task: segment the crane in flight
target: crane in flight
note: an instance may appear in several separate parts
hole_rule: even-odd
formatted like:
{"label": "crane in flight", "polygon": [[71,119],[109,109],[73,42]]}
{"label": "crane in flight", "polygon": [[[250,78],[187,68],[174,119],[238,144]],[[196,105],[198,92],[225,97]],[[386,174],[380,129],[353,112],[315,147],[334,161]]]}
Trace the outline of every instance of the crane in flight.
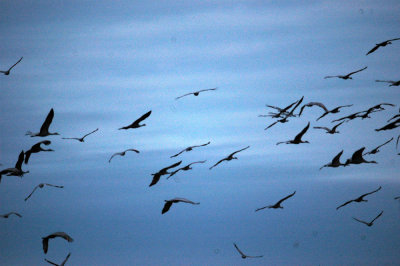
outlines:
{"label": "crane in flight", "polygon": [[194,96],[198,96],[201,92],[208,91],[217,90],[217,88],[213,88],[209,89],[205,89],[193,92],[188,93],[181,96],[175,98],[175,100],[177,100],[183,97],[193,94]]}
{"label": "crane in flight", "polygon": [[10,168],[4,169],[1,171],[0,172],[0,181],[1,183],[1,178],[4,174],[8,176],[17,176],[21,177],[25,174],[30,172],[28,171],[23,171],[21,167],[24,160],[24,151],[20,151],[22,152],[20,153],[17,161],[14,168]]}
{"label": "crane in flight", "polygon": [[125,156],[126,152],[131,151],[138,153],[140,153],[138,150],[134,149],[126,149],[128,150],[123,150],[125,151],[115,153],[110,157],[109,162],[110,163],[113,157],[116,156]]}
{"label": "crane in flight", "polygon": [[239,253],[243,259],[250,258],[259,258],[263,257],[262,255],[254,256],[250,256],[243,253],[236,244],[237,243],[233,243],[233,244],[235,248]]}
{"label": "crane in flight", "polygon": [[96,132],[97,130],[98,132],[98,127],[97,129],[87,134],[80,138],[64,138],[64,137],[61,139],[71,139],[78,140],[80,142],[84,142],[84,140],[87,136],[92,134]]}
{"label": "crane in flight", "polygon": [[375,193],[381,189],[381,185],[379,188],[375,190],[364,194],[360,196],[355,199],[350,200],[342,204],[336,208],[336,210],[349,204],[352,202],[366,202],[369,200],[366,200],[363,198],[371,194]]}
{"label": "crane in flight", "polygon": [[44,253],[47,254],[48,249],[49,239],[52,239],[58,237],[62,238],[69,242],[73,242],[73,240],[67,233],[63,232],[56,232],[54,233],[47,235],[49,236],[42,237],[42,245]]}
{"label": "crane in flight", "polygon": [[351,75],[355,74],[356,73],[360,72],[368,68],[367,67],[367,66],[363,68],[349,73],[345,75],[328,76],[325,76],[324,79],[330,78],[334,78],[335,77],[343,79],[343,80],[352,79]]}
{"label": "crane in flight", "polygon": [[208,169],[210,169],[210,170],[215,167],[219,164],[224,161],[230,161],[234,159],[239,159],[233,155],[235,155],[235,154],[240,152],[249,148],[251,146],[247,146],[247,147],[241,149],[234,152],[230,154],[226,157],[220,160]]}
{"label": "crane in flight", "polygon": [[147,125],[145,124],[140,124],[142,121],[149,117],[152,111],[150,109],[150,111],[146,113],[133,122],[129,125],[124,127],[119,128],[119,130],[124,130],[137,128],[142,127]]}
{"label": "crane in flight", "polygon": [[340,162],[340,158],[343,153],[343,150],[341,151],[333,158],[331,162],[322,166],[319,170],[320,170],[325,167],[331,167],[335,168],[340,166],[344,166],[345,165]]}
{"label": "crane in flight", "polygon": [[279,209],[277,208],[283,209],[283,207],[281,205],[282,202],[286,200],[295,195],[296,191],[293,192],[293,193],[281,199],[277,202],[275,204],[262,207],[255,210],[255,212],[262,210],[266,208],[270,208]]}
{"label": "crane in flight", "polygon": [[393,38],[395,39],[390,39],[377,44],[369,51],[368,51],[366,55],[370,54],[377,50],[380,47],[384,47],[388,45],[388,44],[392,44],[392,41],[399,40],[400,40],[400,38]]}
{"label": "crane in flight", "polygon": [[360,220],[354,217],[352,218],[355,220],[368,226],[369,227],[371,227],[376,219],[378,219],[383,213],[383,211],[381,211],[372,221],[368,222],[366,222],[362,220]]}
{"label": "crane in flight", "polygon": [[168,172],[169,169],[174,168],[180,165],[182,161],[180,161],[178,162],[173,164],[160,170],[156,173],[151,175],[153,176],[153,178],[149,186],[150,187],[156,184],[157,184],[163,174],[164,175],[170,174],[172,173]]}
{"label": "crane in flight", "polygon": [[47,116],[38,133],[33,133],[30,131],[29,131],[24,135],[28,135],[32,137],[43,137],[51,135],[58,135],[60,134],[56,132],[54,133],[50,133],[49,131],[49,127],[52,122],[54,115],[54,111],[52,107],[51,109]]}
{"label": "crane in flight", "polygon": [[283,144],[281,143],[290,144],[296,144],[305,143],[309,143],[308,141],[304,141],[301,139],[305,133],[306,133],[309,128],[310,124],[310,122],[308,122],[307,126],[299,133],[297,134],[293,140],[291,140],[279,142],[275,145]]}
{"label": "crane in flight", "polygon": [[181,153],[186,152],[192,151],[193,149],[199,147],[206,146],[210,144],[210,141],[204,144],[191,146],[190,146],[186,148],[178,153],[174,155],[170,156],[170,158],[173,158],[179,156]]}
{"label": "crane in flight", "polygon": [[194,205],[198,205],[201,203],[199,202],[194,202],[190,200],[183,198],[181,198],[177,197],[169,200],[165,200],[165,202],[164,206],[162,210],[162,214],[168,212],[173,203],[177,203],[181,202],[188,203]]}
{"label": "crane in flight", "polygon": [[32,196],[32,195],[36,190],[36,189],[40,188],[40,189],[44,187],[45,186],[47,186],[59,188],[64,188],[64,186],[52,185],[53,184],[43,183],[38,184],[40,185],[35,186],[35,187],[31,193],[23,200],[26,201]]}
{"label": "crane in flight", "polygon": [[27,164],[28,164],[29,159],[32,153],[37,153],[42,151],[45,152],[50,152],[55,150],[49,149],[45,149],[41,147],[41,144],[43,144],[47,146],[51,144],[51,141],[47,140],[45,140],[40,142],[39,142],[33,145],[30,149],[25,152],[25,156],[24,163]]}

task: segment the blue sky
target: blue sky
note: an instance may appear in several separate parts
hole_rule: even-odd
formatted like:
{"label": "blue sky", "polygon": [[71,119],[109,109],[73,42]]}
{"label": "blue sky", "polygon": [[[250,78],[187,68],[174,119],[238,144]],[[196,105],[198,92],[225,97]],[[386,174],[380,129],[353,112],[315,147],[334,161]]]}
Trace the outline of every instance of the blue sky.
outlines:
{"label": "blue sky", "polygon": [[[20,219],[12,217],[0,221],[0,259],[3,265],[43,265],[45,258],[60,263],[70,251],[69,265],[399,265],[400,202],[392,199],[400,195],[399,160],[394,141],[381,148],[381,153],[364,157],[379,163],[317,170],[343,149],[342,162],[364,145],[368,151],[400,134],[398,129],[376,132],[393,115],[399,112],[400,89],[374,80],[399,80],[400,41],[364,56],[377,42],[400,37],[399,1],[309,1],[301,4],[297,1],[160,1],[148,3],[141,1],[0,1],[0,69],[5,70],[23,56],[23,60],[6,76],[0,76],[1,131],[0,136],[0,162],[3,168],[14,166],[19,153],[44,139],[25,136],[26,131],[38,131],[50,109],[54,108],[55,116],[49,130],[62,135],[48,137],[55,152],[34,154],[22,169],[31,171],[22,178],[4,176],[0,185],[0,214],[15,210],[24,216]],[[322,111],[317,107],[305,109],[303,116],[264,130],[273,120],[257,116],[268,112],[266,104],[283,107],[302,97],[305,103],[316,101],[324,103],[330,109],[340,105],[354,104],[337,114],[331,114],[316,122]],[[332,126],[332,120],[370,107],[383,101],[395,104],[365,120],[353,120],[338,127],[340,134],[328,135],[312,126]],[[193,161],[208,160],[205,164],[194,165],[193,170],[179,173],[169,180],[162,177],[159,183],[149,188],[151,174],[180,160],[185,165]],[[65,231],[75,240],[72,244],[58,238],[50,241],[48,254],[43,254],[40,238],[56,231]],[[312,125],[304,137],[310,144],[275,146],[277,142],[292,139],[309,121]],[[164,200],[183,196],[201,205],[175,204],[168,213],[161,215]],[[337,211],[336,206],[381,186],[382,190],[368,197],[368,203],[351,204]],[[123,131],[117,129],[129,124],[149,110],[153,111],[143,128]],[[296,195],[283,204],[284,210],[268,209],[255,213],[255,209],[275,202],[294,191]],[[222,163],[210,171],[209,167],[225,156],[248,145],[251,147],[237,155],[239,159]],[[65,189],[45,188],[39,190],[25,203],[24,198],[41,182],[64,185]],[[369,68],[354,75],[353,80],[323,79],[328,75],[346,74],[365,66]],[[171,159],[172,155],[189,146],[202,144],[209,141],[209,145]],[[241,259],[233,246],[233,241],[248,255],[265,255],[262,259]],[[370,229],[351,218],[370,220],[382,210],[383,214]],[[108,162],[112,154],[129,148],[139,149],[140,154],[131,153]],[[60,137],[80,137],[96,128],[100,129],[81,143]],[[219,89],[175,100],[178,95],[215,87]]]}

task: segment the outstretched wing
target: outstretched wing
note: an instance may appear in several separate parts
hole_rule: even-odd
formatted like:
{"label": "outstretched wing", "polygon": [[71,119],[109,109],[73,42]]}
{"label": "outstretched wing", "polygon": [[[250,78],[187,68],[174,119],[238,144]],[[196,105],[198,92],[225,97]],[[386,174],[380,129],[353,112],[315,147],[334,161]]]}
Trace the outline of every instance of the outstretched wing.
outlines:
{"label": "outstretched wing", "polygon": [[16,168],[20,170],[21,170],[22,164],[24,160],[24,155],[25,155],[24,151],[20,151],[22,152],[20,153],[17,161],[15,167]]}
{"label": "outstretched wing", "polygon": [[377,219],[383,214],[383,211],[382,211],[370,222],[372,223]]}
{"label": "outstretched wing", "polygon": [[140,117],[135,121],[134,120],[133,124],[138,124],[142,121],[149,117],[152,111],[150,109],[150,111],[146,113]]}
{"label": "outstretched wing", "polygon": [[353,219],[361,223],[365,224],[369,226],[369,223],[366,222],[358,219],[354,217],[352,217]]}
{"label": "outstretched wing", "polygon": [[312,128],[319,129],[323,129],[327,131],[330,131],[330,129],[326,127],[314,127]]}
{"label": "outstretched wing", "polygon": [[20,64],[20,62],[23,58],[22,56],[17,62],[8,69],[8,71],[12,71],[10,70],[17,65],[19,62]]}
{"label": "outstretched wing", "polygon": [[44,260],[50,264],[57,266],[61,266],[60,265],[53,262],[49,260],[45,259]]}
{"label": "outstretched wing", "polygon": [[295,196],[293,195],[297,192],[295,190],[293,193],[283,198],[276,203],[278,205],[279,205],[284,201],[293,196]]}
{"label": "outstretched wing", "polygon": [[350,76],[354,74],[362,71],[368,68],[367,67],[367,66],[363,68],[352,72],[346,75],[349,76]]}
{"label": "outstretched wing", "polygon": [[110,157],[109,162],[110,163],[112,158],[115,156],[120,155],[121,157],[124,152],[118,152],[116,153],[115,153]]}
{"label": "outstretched wing", "polygon": [[374,193],[380,190],[381,189],[381,185],[379,188],[371,192],[366,193],[360,196],[360,198],[362,198],[366,196]]}
{"label": "outstretched wing", "polygon": [[25,201],[27,201],[29,199],[39,186],[38,184],[36,187],[35,185],[35,187],[32,191],[24,200]]}
{"label": "outstretched wing", "polygon": [[138,150],[134,149],[128,149],[123,152],[132,151],[138,153],[140,153]]}
{"label": "outstretched wing", "polygon": [[166,201],[162,210],[162,214],[166,213],[169,210],[173,203],[172,201]]}
{"label": "outstretched wing", "polygon": [[54,116],[54,111],[52,107],[46,118],[40,129],[40,134],[43,134],[44,135],[48,133],[48,130],[50,125],[52,121]]}
{"label": "outstretched wing", "polygon": [[350,200],[346,202],[336,208],[336,210],[337,210],[342,207],[345,206],[350,203],[354,201],[355,200]]}
{"label": "outstretched wing", "polygon": [[181,96],[175,98],[175,100],[176,100],[189,95],[194,94],[193,92],[189,93],[188,93]]}
{"label": "outstretched wing", "polygon": [[294,141],[300,141],[302,137],[306,132],[308,129],[310,125],[310,122],[308,122],[307,126],[304,128],[303,129],[299,134],[298,133],[294,139]]}
{"label": "outstretched wing", "polygon": [[64,186],[55,185],[47,183],[44,184],[47,186],[48,186],[60,188],[64,188]]}
{"label": "outstretched wing", "polygon": [[202,146],[206,146],[210,144],[210,141],[204,144],[191,146],[191,148],[202,147]]}
{"label": "outstretched wing", "polygon": [[227,160],[227,158],[224,158],[220,160],[208,169],[210,169],[210,170],[215,167],[223,161]]}
{"label": "outstretched wing", "polygon": [[187,150],[185,149],[176,154],[172,156],[169,157],[171,158],[176,157],[185,151]]}
{"label": "outstretched wing", "polygon": [[238,247],[234,242],[233,244],[236,249],[242,256],[247,257]]}
{"label": "outstretched wing", "polygon": [[98,131],[98,127],[97,129],[83,136],[82,139],[83,139],[89,135],[94,133],[94,132]]}
{"label": "outstretched wing", "polygon": [[337,76],[325,76],[324,79],[338,77],[340,77],[340,75],[335,75]]}
{"label": "outstretched wing", "polygon": [[179,166],[182,162],[182,160],[178,162],[171,165],[160,170],[159,172],[163,172],[168,170],[169,169]]}
{"label": "outstretched wing", "polygon": [[213,88],[209,89],[205,89],[197,91],[197,93],[203,92],[206,91],[217,90],[217,88]]}
{"label": "outstretched wing", "polygon": [[255,212],[262,210],[269,207],[271,205],[267,205],[269,206],[266,206],[259,208],[256,209]]}
{"label": "outstretched wing", "polygon": [[247,149],[251,146],[248,146],[244,148],[234,152],[229,155],[228,157],[232,156],[237,153]]}

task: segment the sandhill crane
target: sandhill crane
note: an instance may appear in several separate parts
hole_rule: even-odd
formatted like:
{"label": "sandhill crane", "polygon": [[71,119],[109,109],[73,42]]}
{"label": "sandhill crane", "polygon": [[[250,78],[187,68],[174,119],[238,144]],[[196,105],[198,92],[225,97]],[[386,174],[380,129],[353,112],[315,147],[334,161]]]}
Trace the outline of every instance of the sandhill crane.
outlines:
{"label": "sandhill crane", "polygon": [[301,115],[305,107],[319,106],[321,108],[326,112],[330,112],[329,111],[325,106],[325,105],[319,102],[310,102],[302,106],[298,115],[298,116],[302,116]]}
{"label": "sandhill crane", "polygon": [[150,111],[146,113],[129,125],[124,127],[119,128],[119,130],[123,129],[126,130],[132,128],[132,129],[142,127],[147,125],[145,124],[140,124],[140,122],[141,122],[150,116],[150,115],[152,111],[150,109]]}
{"label": "sandhill crane", "polygon": [[57,266],[64,266],[68,260],[71,254],[72,253],[68,253],[68,254],[61,264],[57,264],[49,260],[45,259],[44,260],[50,264]]}
{"label": "sandhill crane", "polygon": [[217,90],[217,88],[213,88],[211,89],[205,89],[189,93],[183,95],[175,98],[175,100],[179,99],[186,96],[193,94],[194,96],[198,96],[200,92],[208,91]]}
{"label": "sandhill crane", "polygon": [[370,54],[377,50],[380,47],[384,47],[389,44],[392,44],[392,41],[399,40],[400,40],[400,38],[393,38],[395,39],[390,39],[377,44],[369,51],[368,51],[366,55]]}
{"label": "sandhill crane", "polygon": [[310,125],[310,122],[308,122],[307,126],[299,133],[297,134],[293,140],[284,141],[276,143],[276,145],[283,144],[281,143],[290,144],[297,144],[304,143],[308,143],[310,142],[301,140],[302,136],[306,133]]}
{"label": "sandhill crane", "polygon": [[340,122],[340,123],[336,125],[332,128],[331,129],[327,127],[312,127],[316,129],[321,129],[325,130],[327,134],[331,134],[340,133],[339,131],[336,131],[336,128],[340,126],[340,125],[344,123],[344,121]]}
{"label": "sandhill crane", "polygon": [[84,142],[85,137],[86,137],[91,134],[92,134],[97,131],[98,131],[98,127],[97,129],[87,134],[80,138],[64,138],[64,137],[61,139],[71,139],[78,140],[80,142]]}
{"label": "sandhill crane", "polygon": [[207,161],[205,160],[201,161],[199,161],[193,162],[187,165],[172,172],[170,174],[166,179],[168,179],[172,176],[176,174],[178,172],[182,170],[183,171],[187,171],[193,169],[191,166],[191,165],[200,163],[204,163]]}
{"label": "sandhill crane", "polygon": [[337,210],[342,207],[347,205],[348,204],[352,202],[366,202],[369,200],[365,200],[364,197],[366,197],[368,195],[375,193],[381,189],[381,185],[379,188],[371,192],[366,193],[362,195],[355,199],[350,200],[337,207],[336,210]]}
{"label": "sandhill crane", "polygon": [[355,220],[368,226],[368,227],[372,226],[374,221],[380,217],[383,213],[383,211],[380,211],[382,212],[378,214],[372,221],[368,222],[363,221],[358,219],[354,217],[352,218]]}
{"label": "sandhill crane", "polygon": [[210,141],[204,144],[191,146],[190,146],[185,149],[174,155],[170,156],[170,158],[176,157],[182,153],[184,152],[188,152],[193,150],[194,148],[199,147],[206,146],[210,144]]}
{"label": "sandhill crane", "polygon": [[282,202],[286,200],[295,195],[296,191],[293,192],[293,193],[283,198],[277,202],[275,204],[262,207],[255,210],[255,212],[256,212],[263,209],[268,208],[272,208],[276,209],[278,208],[283,209],[283,207],[281,205]]}
{"label": "sandhill crane", "polygon": [[247,147],[241,149],[234,152],[230,154],[226,157],[220,160],[208,169],[210,169],[210,170],[219,164],[224,161],[229,161],[235,159],[239,159],[236,157],[234,157],[235,154],[240,152],[249,148],[251,146],[247,146]]}
{"label": "sandhill crane", "polygon": [[40,132],[36,133],[31,133],[33,132],[29,131],[24,135],[28,135],[32,137],[43,137],[51,135],[59,135],[59,133],[55,132],[56,133],[51,133],[47,130],[49,130],[49,127],[52,122],[54,115],[54,111],[52,107],[46,118],[40,129]]}
{"label": "sandhill crane", "polygon": [[33,190],[24,200],[27,201],[32,195],[36,190],[38,188],[43,188],[45,186],[49,186],[59,188],[64,188],[64,186],[52,185],[53,184],[43,183],[38,184],[40,185],[35,186],[35,188]]}
{"label": "sandhill crane", "polygon": [[354,105],[352,104],[348,105],[339,106],[327,111],[320,116],[320,117],[316,119],[317,121],[325,116],[330,113],[336,113],[340,112],[340,109],[346,107],[350,107]]}
{"label": "sandhill crane", "polygon": [[46,254],[48,250],[48,243],[49,239],[56,238],[56,237],[60,237],[64,239],[69,242],[73,242],[73,240],[67,233],[63,232],[56,232],[44,237],[42,237],[42,244],[44,253]]}
{"label": "sandhill crane", "polygon": [[363,155],[374,154],[378,153],[379,152],[379,148],[387,144],[393,140],[394,138],[392,137],[391,139],[380,145],[368,152],[363,154]]}
{"label": "sandhill crane", "polygon": [[340,162],[340,158],[343,153],[343,150],[337,154],[332,160],[331,162],[322,166],[319,170],[320,170],[325,167],[332,167],[336,168],[337,167],[345,165],[341,163]]}
{"label": "sandhill crane", "polygon": [[16,66],[23,58],[22,56],[18,61],[7,70],[5,71],[0,71],[0,73],[3,73],[5,75],[9,75],[12,68]]}
{"label": "sandhill crane", "polygon": [[17,163],[16,163],[14,168],[9,168],[5,169],[0,172],[0,181],[1,183],[1,178],[4,174],[8,176],[17,176],[21,177],[25,174],[30,172],[28,171],[23,171],[21,167],[24,160],[24,151],[21,151],[18,158]]}
{"label": "sandhill crane", "polygon": [[360,72],[368,68],[367,67],[367,66],[363,68],[352,72],[345,75],[328,76],[325,76],[324,79],[337,77],[338,78],[345,79],[343,80],[352,79],[352,77],[350,76],[356,73]]}
{"label": "sandhill crane", "polygon": [[127,150],[120,152],[115,153],[110,157],[109,162],[110,163],[112,158],[115,156],[119,155],[120,156],[125,156],[126,152],[131,151],[138,153],[140,153],[138,150],[134,149],[127,149]]}
{"label": "sandhill crane", "polygon": [[32,153],[37,153],[42,151],[45,152],[50,152],[55,150],[49,149],[43,149],[41,146],[41,144],[43,144],[47,146],[51,144],[51,141],[47,140],[45,140],[40,142],[39,142],[33,145],[30,149],[25,152],[25,158],[24,163],[27,164]]}
{"label": "sandhill crane", "polygon": [[378,129],[375,129],[375,131],[391,130],[392,129],[396,128],[400,126],[400,118],[399,118],[394,121]]}
{"label": "sandhill crane", "polygon": [[156,184],[160,179],[162,175],[172,174],[171,173],[167,171],[170,169],[176,167],[180,165],[182,161],[180,161],[178,162],[173,164],[158,171],[157,173],[153,174],[152,173],[153,178],[152,181],[149,186],[150,187]]}
{"label": "sandhill crane", "polygon": [[264,130],[266,130],[279,122],[280,123],[284,123],[288,122],[288,118],[294,116],[295,116],[294,113],[295,109],[301,104],[304,98],[304,96],[302,96],[302,98],[296,102],[296,104],[291,110],[291,111],[285,113],[283,118],[276,121],[265,128]]}
{"label": "sandhill crane", "polygon": [[175,203],[182,202],[191,204],[195,205],[199,205],[201,203],[199,202],[194,202],[190,200],[183,198],[179,198],[177,197],[169,200],[165,200],[165,202],[164,206],[162,210],[162,214],[166,213],[169,210],[173,203]]}
{"label": "sandhill crane", "polygon": [[14,215],[20,218],[23,216],[16,212],[10,212],[2,215],[0,215],[0,217],[4,218],[8,218],[12,215]]}
{"label": "sandhill crane", "polygon": [[383,82],[390,83],[389,87],[390,86],[399,86],[400,84],[400,80],[396,81],[388,80],[374,80],[377,82]]}
{"label": "sandhill crane", "polygon": [[262,255],[256,256],[249,256],[243,253],[236,244],[237,243],[233,243],[233,244],[236,249],[240,254],[243,259],[250,258],[259,258],[263,257]]}
{"label": "sandhill crane", "polygon": [[373,163],[377,164],[377,162],[375,161],[366,161],[363,157],[363,152],[365,148],[366,147],[362,147],[362,148],[353,153],[352,157],[349,159],[347,159],[344,165],[345,166],[349,165],[350,164],[354,164],[369,163]]}

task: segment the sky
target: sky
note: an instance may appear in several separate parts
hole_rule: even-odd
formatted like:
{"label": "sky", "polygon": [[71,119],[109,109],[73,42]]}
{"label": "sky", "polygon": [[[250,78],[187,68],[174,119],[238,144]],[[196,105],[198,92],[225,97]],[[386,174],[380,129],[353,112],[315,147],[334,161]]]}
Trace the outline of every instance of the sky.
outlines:
{"label": "sky", "polygon": [[[0,70],[5,70],[23,57],[8,76],[0,75],[0,103],[1,107],[0,156],[1,169],[13,167],[20,152],[45,139],[50,139],[52,152],[35,153],[22,169],[30,172],[22,177],[3,176],[0,185],[0,214],[15,211],[23,216],[0,219],[0,261],[2,265],[46,265],[45,258],[60,264],[70,251],[69,265],[400,265],[400,202],[393,199],[400,195],[399,152],[395,144],[400,130],[374,131],[399,112],[400,88],[374,80],[399,80],[400,40],[365,56],[376,43],[400,37],[400,3],[395,1],[130,1],[0,1]],[[329,110],[340,105],[354,105],[316,121],[323,111],[318,107],[306,108],[301,116],[263,130],[275,120],[258,116],[273,111],[265,105],[284,107],[304,96],[303,103],[322,102]],[[318,170],[343,149],[342,162],[363,146],[368,151],[394,137],[393,141],[381,148],[379,153],[363,157],[378,163]],[[339,134],[326,134],[313,126],[333,126],[332,120],[366,109],[380,103],[392,103],[384,111],[372,113],[370,119],[356,119],[338,126]],[[205,164],[194,164],[192,170],[179,172],[168,180],[163,175],[156,185],[149,187],[154,172],[181,160],[183,166],[195,161],[206,160]],[[55,114],[49,130],[61,135],[34,138],[24,135],[28,131],[37,132],[52,107]],[[50,239],[48,254],[43,254],[41,238],[57,231],[67,232],[74,240],[71,244],[62,239]],[[309,144],[289,145],[276,143],[294,138],[310,121],[310,127],[303,137]],[[201,204],[175,203],[167,213],[161,214],[164,200],[182,197]],[[128,130],[118,130],[151,110],[151,115],[143,122],[147,126]],[[367,197],[368,202],[352,203],[338,210],[340,204],[374,190],[380,186],[381,190]],[[238,160],[223,162],[211,170],[211,166],[231,153],[247,146],[251,147],[237,154]],[[283,203],[283,209],[256,209],[276,202],[295,191],[295,195]],[[23,200],[39,182],[62,185],[63,189],[48,187],[36,190],[28,201]],[[348,80],[323,78],[329,75],[343,75],[368,66]],[[369,228],[351,218],[371,220],[382,210],[384,214]],[[203,144],[210,141],[210,145],[185,152],[175,158],[170,157],[189,146]],[[117,156],[109,163],[110,155],[133,147],[141,152]],[[248,255],[263,255],[263,258],[242,260],[233,243]],[[96,129],[100,129],[86,138],[84,143],[61,138],[80,137]],[[174,100],[185,93],[211,88],[216,89]]]}

